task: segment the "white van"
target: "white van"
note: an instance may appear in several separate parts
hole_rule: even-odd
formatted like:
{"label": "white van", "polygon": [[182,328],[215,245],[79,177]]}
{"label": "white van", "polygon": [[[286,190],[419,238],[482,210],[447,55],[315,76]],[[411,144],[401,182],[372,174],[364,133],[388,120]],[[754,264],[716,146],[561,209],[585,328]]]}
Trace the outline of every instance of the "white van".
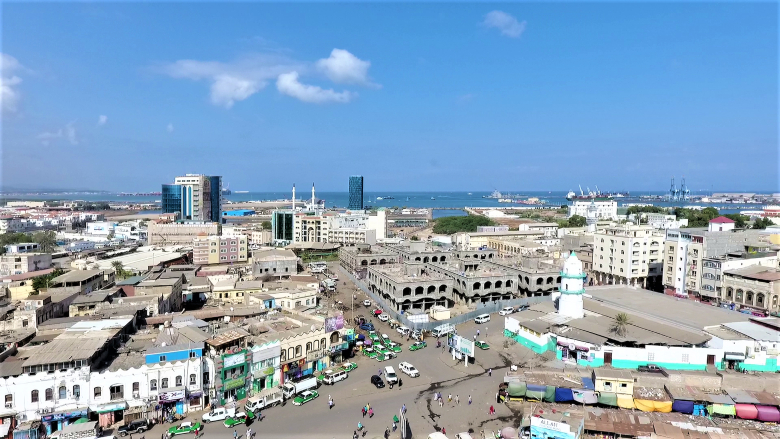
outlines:
{"label": "white van", "polygon": [[348,378],[348,375],[346,371],[342,370],[332,371],[334,370],[326,370],[325,373],[325,378],[323,379],[323,383],[331,385]]}
{"label": "white van", "polygon": [[485,323],[490,321],[490,315],[488,314],[483,314],[476,317],[475,318],[475,322],[478,324]]}
{"label": "white van", "polygon": [[389,385],[391,383],[396,383],[398,382],[398,378],[395,371],[392,366],[386,366],[384,369],[385,374],[385,378]]}

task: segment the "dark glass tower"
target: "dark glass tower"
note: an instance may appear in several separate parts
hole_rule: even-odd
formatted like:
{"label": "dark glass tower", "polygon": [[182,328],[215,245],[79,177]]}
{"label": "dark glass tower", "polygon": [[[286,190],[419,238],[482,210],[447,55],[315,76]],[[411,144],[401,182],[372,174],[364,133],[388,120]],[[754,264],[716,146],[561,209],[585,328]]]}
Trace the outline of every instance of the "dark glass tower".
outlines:
{"label": "dark glass tower", "polygon": [[348,209],[355,210],[363,210],[363,176],[350,176],[349,181],[349,198]]}
{"label": "dark glass tower", "polygon": [[222,222],[222,176],[211,176],[207,177],[210,181],[210,216],[209,220],[215,222]]}
{"label": "dark glass tower", "polygon": [[181,185],[171,184],[163,184],[161,194],[161,207],[163,213],[174,213],[182,211],[182,200],[183,188]]}

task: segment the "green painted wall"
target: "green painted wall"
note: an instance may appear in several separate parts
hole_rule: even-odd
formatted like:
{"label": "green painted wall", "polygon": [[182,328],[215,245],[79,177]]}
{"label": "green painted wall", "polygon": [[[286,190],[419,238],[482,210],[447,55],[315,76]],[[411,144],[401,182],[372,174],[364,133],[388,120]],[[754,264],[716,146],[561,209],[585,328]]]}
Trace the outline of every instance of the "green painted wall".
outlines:
{"label": "green painted wall", "polygon": [[509,331],[505,329],[504,334],[507,337],[511,338],[526,347],[530,349],[536,353],[541,354],[547,351],[555,348],[555,341],[553,338],[545,345],[540,345],[527,339],[522,337],[522,333],[516,335]]}
{"label": "green painted wall", "polygon": [[603,358],[594,358],[594,360],[592,361],[581,360],[577,359],[577,364],[581,366],[592,367],[600,367],[604,365],[604,361]]}
{"label": "green painted wall", "polygon": [[769,358],[766,360],[766,364],[762,365],[751,364],[741,363],[738,365],[738,369],[741,370],[755,371],[764,372],[777,372],[780,370],[778,367],[778,363],[776,358]]}
{"label": "green painted wall", "polygon": [[[706,370],[706,365],[675,363],[653,362],[652,363],[664,368],[672,370]],[[635,369],[639,366],[649,364],[649,361],[640,361],[628,360],[612,359],[612,367],[616,368]],[[603,366],[603,359],[602,364]]]}

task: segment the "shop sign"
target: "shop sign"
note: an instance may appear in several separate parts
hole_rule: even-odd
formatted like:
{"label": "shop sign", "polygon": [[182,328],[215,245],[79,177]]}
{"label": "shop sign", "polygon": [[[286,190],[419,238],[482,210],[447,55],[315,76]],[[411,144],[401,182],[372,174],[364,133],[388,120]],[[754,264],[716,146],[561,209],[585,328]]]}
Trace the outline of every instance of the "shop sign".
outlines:
{"label": "shop sign", "polygon": [[724,359],[729,360],[744,361],[746,358],[745,354],[739,353],[735,353],[727,352],[726,351]]}
{"label": "shop sign", "polygon": [[169,402],[181,400],[185,397],[185,390],[176,390],[178,391],[173,391],[159,394],[159,402]]}
{"label": "shop sign", "polygon": [[324,356],[325,352],[324,350],[316,350],[318,351],[314,351],[307,353],[306,358],[306,362],[310,362],[315,361],[322,358]]}
{"label": "shop sign", "polygon": [[201,391],[194,391],[189,393],[189,399],[192,399],[201,397],[203,394],[203,392]]}
{"label": "shop sign", "polygon": [[100,414],[102,413],[106,413],[115,411],[124,410],[127,406],[125,402],[121,402],[123,403],[111,404],[107,405],[98,407],[98,409],[94,411]]}
{"label": "shop sign", "polygon": [[274,374],[275,368],[271,366],[272,367],[268,367],[255,371],[254,373],[254,377],[256,378],[260,378]]}
{"label": "shop sign", "polygon": [[224,382],[223,389],[226,390],[224,391],[238,388],[243,387],[245,382],[245,378],[239,378],[230,380]]}
{"label": "shop sign", "polygon": [[325,332],[331,332],[339,330],[344,328],[344,319],[343,315],[338,315],[338,316],[326,318],[325,321]]}
{"label": "shop sign", "polygon": [[241,354],[237,354],[223,358],[223,368],[225,369],[237,366],[245,362],[245,357],[243,353],[239,353]]}
{"label": "shop sign", "polygon": [[42,417],[42,421],[45,422],[58,421],[70,418],[79,417],[83,417],[87,416],[87,409],[79,410],[69,412],[58,413],[47,415]]}
{"label": "shop sign", "polygon": [[534,416],[535,417],[531,417],[531,428],[536,427],[559,432],[564,433],[571,433],[570,425],[565,423],[558,422]]}
{"label": "shop sign", "polygon": [[347,350],[349,345],[347,342],[345,342],[332,346],[331,345],[330,352],[332,353],[341,352],[339,351]]}

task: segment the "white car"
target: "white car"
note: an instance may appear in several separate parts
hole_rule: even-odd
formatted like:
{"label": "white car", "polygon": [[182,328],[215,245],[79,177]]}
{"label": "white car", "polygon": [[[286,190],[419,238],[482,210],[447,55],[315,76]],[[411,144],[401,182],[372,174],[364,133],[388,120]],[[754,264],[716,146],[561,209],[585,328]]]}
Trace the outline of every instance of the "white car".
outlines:
{"label": "white car", "polygon": [[408,375],[411,377],[419,377],[420,375],[419,371],[410,363],[406,362],[401,362],[399,365],[399,370]]}
{"label": "white car", "polygon": [[383,322],[387,322],[389,320],[389,316],[386,314],[381,314],[378,318],[379,320]]}
{"label": "white car", "polygon": [[402,335],[405,335],[410,332],[410,329],[404,326],[398,326],[400,327],[396,328],[396,331]]}
{"label": "white car", "polygon": [[367,307],[371,306],[371,301],[369,300],[364,300],[363,303],[363,305]]}
{"label": "white car", "polygon": [[511,314],[514,312],[514,308],[510,306],[511,307],[505,307],[499,311],[499,315],[504,316],[510,314]]}

